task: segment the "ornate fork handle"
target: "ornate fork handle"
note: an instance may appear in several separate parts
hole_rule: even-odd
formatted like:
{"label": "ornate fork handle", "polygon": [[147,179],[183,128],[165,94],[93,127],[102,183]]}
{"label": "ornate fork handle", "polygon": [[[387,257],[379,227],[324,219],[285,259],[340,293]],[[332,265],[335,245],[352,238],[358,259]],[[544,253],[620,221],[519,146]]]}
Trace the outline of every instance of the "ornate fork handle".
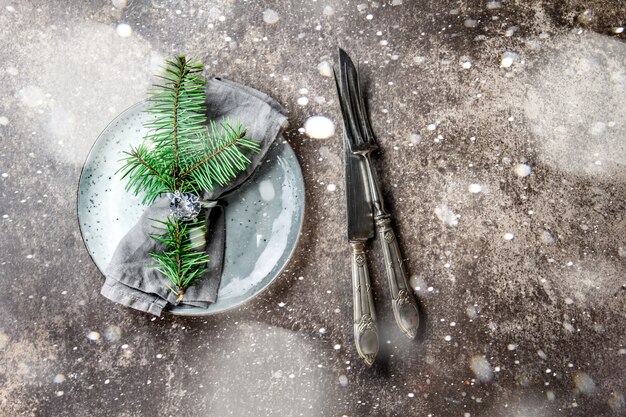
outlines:
{"label": "ornate fork handle", "polygon": [[364,250],[364,243],[359,241],[350,242],[352,250],[352,270],[353,292],[354,320],[354,335],[356,348],[358,353],[364,360],[368,366],[372,365],[378,352],[379,345],[375,311],[373,298],[368,271],[367,259]]}
{"label": "ornate fork handle", "polygon": [[384,256],[386,269],[392,301],[392,308],[396,322],[402,331],[410,338],[415,338],[419,324],[419,315],[416,301],[408,285],[406,272],[403,263],[397,240],[394,232],[391,226],[390,215],[384,215],[376,219],[379,236]]}
{"label": "ornate fork handle", "polygon": [[385,209],[376,174],[371,164],[369,152],[365,152],[363,156],[368,177],[374,210],[374,215],[384,256],[388,281],[392,298],[392,308],[396,322],[402,331],[410,338],[415,338],[419,324],[419,314],[416,301],[408,284],[406,272],[403,265],[401,254],[395,234],[391,226],[390,214]]}

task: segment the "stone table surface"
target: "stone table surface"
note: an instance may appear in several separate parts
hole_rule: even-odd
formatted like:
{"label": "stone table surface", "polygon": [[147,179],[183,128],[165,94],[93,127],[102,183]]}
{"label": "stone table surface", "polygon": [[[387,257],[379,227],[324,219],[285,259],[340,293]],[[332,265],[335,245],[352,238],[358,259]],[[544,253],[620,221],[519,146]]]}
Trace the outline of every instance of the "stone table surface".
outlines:
{"label": "stone table surface", "polygon": [[[626,53],[625,36],[626,2],[622,0],[501,1],[321,0],[256,1],[94,0],[77,2],[0,0],[0,231],[0,416],[489,416],[608,416],[626,413]],[[271,94],[289,110],[290,126],[285,135],[301,163],[306,187],[305,225],[294,258],[268,290],[235,312],[207,317],[150,316],[113,304],[98,294],[103,278],[84,248],[76,216],[76,191],[82,165],[98,133],[121,111],[143,98],[162,59],[183,52],[207,64],[207,75],[224,76]],[[380,143],[379,170],[424,319],[417,341],[407,340],[395,326],[389,307],[389,295],[380,263],[371,262],[383,349],[372,369],[365,367],[353,347],[349,250],[346,237],[340,115],[330,70],[339,45],[361,64],[374,128]],[[317,114],[333,120],[337,132],[327,139],[313,139],[303,132],[304,121]]]}

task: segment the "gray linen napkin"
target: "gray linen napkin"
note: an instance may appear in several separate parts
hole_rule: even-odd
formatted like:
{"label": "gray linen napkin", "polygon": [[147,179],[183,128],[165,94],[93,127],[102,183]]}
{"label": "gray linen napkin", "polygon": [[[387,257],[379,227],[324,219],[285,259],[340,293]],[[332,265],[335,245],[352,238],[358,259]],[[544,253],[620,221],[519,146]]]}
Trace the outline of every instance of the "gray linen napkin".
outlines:
{"label": "gray linen napkin", "polygon": [[[286,111],[271,97],[254,89],[224,79],[214,78],[207,82],[206,90],[208,119],[218,122],[225,119],[239,121],[247,130],[247,136],[259,142],[262,151],[253,155],[251,163],[246,170],[225,187],[219,187],[211,191],[206,191],[200,197],[204,202],[218,201],[218,205],[213,208],[207,208],[206,223],[207,234],[205,251],[210,257],[208,269],[200,283],[186,289],[182,305],[201,307],[205,308],[216,300],[221,277],[224,253],[225,233],[224,209],[219,205],[219,197],[236,188],[249,178],[257,167],[263,160],[269,148],[282,130],[287,127]],[[165,307],[176,304],[176,296],[167,287],[168,279],[153,268],[154,261],[148,253],[161,250],[161,245],[149,236],[157,232],[153,219],[165,219],[169,213],[169,199],[165,196],[159,198],[154,204],[147,208],[139,221],[120,242],[105,273],[106,278],[100,293],[110,300],[132,308],[159,316]]]}

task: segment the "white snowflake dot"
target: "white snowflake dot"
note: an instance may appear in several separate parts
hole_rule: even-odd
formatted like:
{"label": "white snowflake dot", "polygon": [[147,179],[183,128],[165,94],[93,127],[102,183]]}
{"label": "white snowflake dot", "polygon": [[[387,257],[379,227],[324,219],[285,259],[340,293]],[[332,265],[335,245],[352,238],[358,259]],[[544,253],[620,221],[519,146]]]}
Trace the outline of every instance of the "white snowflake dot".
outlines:
{"label": "white snowflake dot", "polygon": [[92,331],[88,333],[87,333],[86,337],[90,340],[92,341],[96,341],[100,339],[101,335],[96,331]]}
{"label": "white snowflake dot", "polygon": [[513,168],[513,173],[519,177],[526,177],[530,175],[532,171],[532,169],[529,165],[525,164],[516,164]]}
{"label": "white snowflake dot", "polygon": [[132,30],[131,26],[125,23],[122,23],[116,26],[116,32],[119,36],[124,38],[129,37],[132,35]]}

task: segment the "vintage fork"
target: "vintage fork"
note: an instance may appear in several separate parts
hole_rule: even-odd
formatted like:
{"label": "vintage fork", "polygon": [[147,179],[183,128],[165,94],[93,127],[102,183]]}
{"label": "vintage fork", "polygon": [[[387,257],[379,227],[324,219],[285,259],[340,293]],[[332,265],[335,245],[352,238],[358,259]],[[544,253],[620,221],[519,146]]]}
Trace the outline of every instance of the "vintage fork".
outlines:
{"label": "vintage fork", "polygon": [[345,50],[339,49],[339,62],[341,70],[346,72],[348,89],[347,104],[348,120],[353,133],[350,137],[349,145],[352,153],[363,157],[369,184],[371,198],[374,210],[374,219],[377,227],[379,240],[381,244],[384,256],[387,276],[392,300],[392,308],[396,322],[402,331],[410,338],[415,338],[419,324],[419,315],[416,300],[408,284],[407,277],[397,239],[391,224],[391,216],[385,207],[376,173],[372,166],[371,155],[378,147],[365,106],[359,80],[358,72]]}

